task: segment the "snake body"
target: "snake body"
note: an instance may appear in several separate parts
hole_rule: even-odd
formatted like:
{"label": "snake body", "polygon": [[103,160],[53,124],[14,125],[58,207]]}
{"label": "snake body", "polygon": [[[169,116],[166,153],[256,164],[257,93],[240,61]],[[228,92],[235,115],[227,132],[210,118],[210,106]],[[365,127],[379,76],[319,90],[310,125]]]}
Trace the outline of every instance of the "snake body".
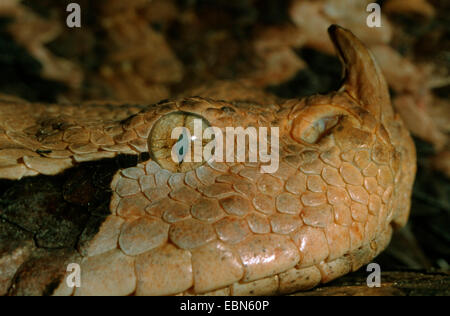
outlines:
{"label": "snake body", "polygon": [[[405,225],[409,214],[411,191],[416,168],[414,145],[400,118],[393,112],[386,84],[370,52],[352,33],[334,25],[329,31],[345,68],[345,82],[338,92],[303,99],[279,100],[267,94],[229,83],[197,90],[194,97],[179,98],[150,106],[115,105],[109,104],[57,105],[37,104],[8,100],[0,102],[0,178],[11,183],[44,176],[50,179],[79,166],[124,157],[137,157],[135,163],[117,170],[107,185],[110,198],[105,208],[108,213],[97,217],[95,229],[84,228],[73,248],[57,249],[35,237],[0,252],[0,294],[20,295],[37,294],[71,295],[271,295],[306,290],[358,269],[378,255],[389,243],[393,229]],[[155,142],[166,142],[164,134],[178,118],[196,114],[214,127],[280,127],[280,161],[278,170],[272,174],[259,172],[262,163],[236,162],[208,162],[174,171],[165,168]],[[69,273],[66,269],[68,263],[78,263],[81,268],[81,288],[70,288],[65,281]],[[0,200],[0,220],[12,227],[25,227],[14,222],[14,210]],[[78,183],[69,187],[72,191],[88,184]],[[155,132],[157,122],[164,122],[163,129]],[[0,241],[2,247],[11,242],[3,237]],[[72,196],[64,190],[66,202]],[[77,201],[89,194],[78,194]]]}

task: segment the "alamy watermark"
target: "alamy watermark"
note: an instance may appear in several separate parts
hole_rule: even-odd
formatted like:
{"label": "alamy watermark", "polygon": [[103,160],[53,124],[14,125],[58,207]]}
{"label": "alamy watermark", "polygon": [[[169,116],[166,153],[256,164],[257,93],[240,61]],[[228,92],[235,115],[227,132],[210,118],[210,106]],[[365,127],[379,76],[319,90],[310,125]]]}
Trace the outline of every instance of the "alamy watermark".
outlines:
{"label": "alamy watermark", "polygon": [[367,267],[366,272],[371,272],[367,278],[367,286],[370,288],[380,288],[381,286],[381,268],[379,264],[375,263],[370,263]]}
{"label": "alamy watermark", "polygon": [[67,17],[66,20],[66,25],[70,28],[80,28],[81,26],[81,6],[77,3],[70,3],[66,8],[66,12],[70,12]]}
{"label": "alamy watermark", "polygon": [[[279,164],[279,127],[248,127],[244,129],[243,127],[225,127],[225,136],[221,128],[215,127],[209,127],[203,130],[203,124],[201,119],[194,119],[194,131],[193,136],[187,127],[177,127],[172,130],[171,138],[178,140],[172,148],[171,157],[174,163],[211,161],[220,162],[232,162],[269,163],[266,165],[262,165],[260,169],[260,173],[274,173],[278,170]],[[210,140],[205,146],[203,143],[205,139]],[[270,154],[269,151],[269,143],[270,145]]]}
{"label": "alamy watermark", "polygon": [[375,3],[369,3],[366,9],[367,12],[371,12],[368,16],[366,20],[366,23],[368,27],[372,28],[376,27],[378,28],[382,27],[381,22],[381,7],[379,4]]}
{"label": "alamy watermark", "polygon": [[[74,2],[67,5],[66,10],[69,13],[66,20],[66,25],[70,28],[81,28],[81,7],[78,3]],[[369,14],[366,21],[367,26],[371,28],[377,27],[378,28],[382,27],[381,22],[381,6],[377,3],[368,3],[366,10]]]}
{"label": "alamy watermark", "polygon": [[66,271],[71,273],[67,276],[66,280],[66,284],[68,288],[80,288],[81,286],[81,268],[79,264],[75,263],[70,263],[67,267]]}

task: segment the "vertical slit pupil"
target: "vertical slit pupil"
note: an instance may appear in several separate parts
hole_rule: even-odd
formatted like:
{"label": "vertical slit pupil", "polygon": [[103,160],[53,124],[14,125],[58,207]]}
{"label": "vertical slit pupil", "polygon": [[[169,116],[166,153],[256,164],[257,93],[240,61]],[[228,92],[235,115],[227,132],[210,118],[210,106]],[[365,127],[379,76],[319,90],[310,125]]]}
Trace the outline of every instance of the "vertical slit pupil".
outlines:
{"label": "vertical slit pupil", "polygon": [[184,144],[182,142],[184,138],[184,133],[179,136],[178,143],[181,145],[179,149],[179,156],[182,157],[184,156]]}

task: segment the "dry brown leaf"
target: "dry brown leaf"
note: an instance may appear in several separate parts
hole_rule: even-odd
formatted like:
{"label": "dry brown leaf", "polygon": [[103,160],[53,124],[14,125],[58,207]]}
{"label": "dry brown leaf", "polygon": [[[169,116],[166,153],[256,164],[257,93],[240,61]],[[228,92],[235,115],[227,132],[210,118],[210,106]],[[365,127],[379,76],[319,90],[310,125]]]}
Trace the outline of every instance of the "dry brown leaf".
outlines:
{"label": "dry brown leaf", "polygon": [[430,105],[428,110],[433,120],[437,126],[442,132],[450,134],[450,100],[446,99],[443,99],[435,97]]}
{"label": "dry brown leaf", "polygon": [[255,52],[261,62],[258,70],[251,74],[249,78],[256,86],[262,87],[270,85],[277,85],[287,81],[295,76],[297,72],[306,67],[306,63],[296,54],[293,48],[301,47],[305,43],[306,39],[303,33],[298,28],[291,26],[282,26],[280,27],[270,27],[260,30],[256,36],[253,44]]}
{"label": "dry brown leaf", "polygon": [[415,14],[427,17],[427,18],[431,18],[435,16],[435,11],[434,7],[425,0],[389,0],[384,4],[383,9],[386,13],[390,14],[394,13],[399,14]]}
{"label": "dry brown leaf", "polygon": [[[171,49],[162,33],[155,31],[151,26],[148,20],[148,13],[145,9],[151,4],[147,1],[134,0],[128,5],[124,6],[122,1],[113,0],[106,3],[101,7],[102,15],[102,25],[107,34],[107,40],[109,49],[105,62],[101,68],[100,81],[105,85],[108,92],[108,98],[125,101],[142,102],[155,102],[169,97],[169,85],[181,81],[184,74],[183,66]],[[91,97],[103,97],[95,95]]]}
{"label": "dry brown leaf", "polygon": [[6,16],[14,18],[13,22],[8,26],[8,30],[14,38],[16,42],[26,48],[30,54],[41,63],[42,67],[41,73],[44,78],[65,83],[70,87],[75,89],[79,87],[83,79],[83,73],[79,66],[68,60],[56,56],[49,51],[45,45],[55,39],[61,32],[61,26],[57,20],[45,20],[37,15],[18,1],[9,0],[0,4],[0,16]]}
{"label": "dry brown leaf", "polygon": [[428,99],[432,97],[428,96],[424,97],[421,99],[409,94],[404,94],[394,98],[393,103],[398,113],[400,114],[411,133],[424,140],[433,144],[435,148],[439,151],[443,149],[447,142],[447,137],[438,127],[433,119],[427,111],[427,103],[432,102]]}
{"label": "dry brown leaf", "polygon": [[369,13],[366,10],[367,4],[374,1],[332,0],[313,1],[301,0],[296,0],[292,2],[290,9],[290,15],[293,22],[304,32],[307,39],[306,45],[323,52],[332,54],[334,51],[332,44],[328,41],[327,34],[328,27],[332,24],[338,24],[353,31],[363,42],[370,46],[389,43],[392,37],[392,28],[387,18],[382,17],[382,28],[371,28],[367,26],[366,20]]}
{"label": "dry brown leaf", "polygon": [[450,178],[450,150],[445,150],[434,157],[431,162],[434,169],[438,170],[444,174],[449,178]]}
{"label": "dry brown leaf", "polygon": [[387,81],[391,88],[400,93],[407,92],[421,93],[421,91],[426,90],[428,87],[426,83],[430,77],[427,69],[421,68],[408,59],[402,56],[395,50],[391,47],[386,45],[371,46],[371,50],[375,56],[384,74]]}

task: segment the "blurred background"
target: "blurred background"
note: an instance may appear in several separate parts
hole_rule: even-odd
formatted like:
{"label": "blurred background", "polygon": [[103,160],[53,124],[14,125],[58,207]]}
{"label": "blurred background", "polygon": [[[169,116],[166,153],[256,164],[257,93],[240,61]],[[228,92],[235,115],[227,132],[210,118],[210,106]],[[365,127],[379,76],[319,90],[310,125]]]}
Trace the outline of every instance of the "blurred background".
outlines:
{"label": "blurred background", "polygon": [[[350,29],[368,45],[378,60],[390,87],[394,105],[415,138],[418,155],[418,174],[414,189],[411,220],[406,228],[396,234],[388,250],[377,259],[385,270],[449,271],[450,249],[450,1],[434,0],[394,0],[376,1],[382,8],[382,28],[368,28],[366,24],[368,1],[340,0],[126,0],[67,1],[57,0],[0,0],[0,95],[18,97],[35,102],[52,102],[67,103],[98,99],[122,102],[148,104],[186,93],[196,87],[219,80],[238,80],[284,98],[300,97],[317,93],[325,93],[339,86],[342,70],[326,31],[329,25],[335,23]],[[71,1],[81,5],[82,28],[68,28],[66,7]]]}

